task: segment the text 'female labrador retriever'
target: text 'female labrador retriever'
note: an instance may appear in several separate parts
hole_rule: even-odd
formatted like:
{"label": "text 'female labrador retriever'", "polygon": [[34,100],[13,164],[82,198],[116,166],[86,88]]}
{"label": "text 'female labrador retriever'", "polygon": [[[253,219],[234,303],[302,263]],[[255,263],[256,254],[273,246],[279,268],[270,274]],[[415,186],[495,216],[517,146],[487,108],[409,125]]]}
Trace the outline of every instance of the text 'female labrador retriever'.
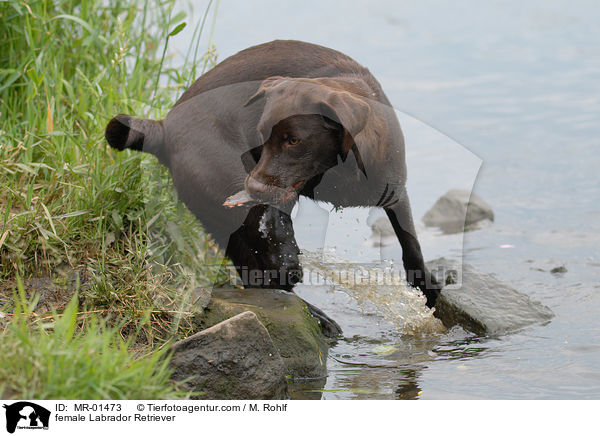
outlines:
{"label": "text 'female labrador retriever'", "polygon": [[[202,76],[186,91],[162,121],[135,118],[128,115],[118,115],[109,122],[105,134],[110,145],[120,150],[129,148],[154,154],[170,170],[178,195],[227,253],[247,287],[277,288],[290,291],[302,276],[290,213],[299,195],[332,203],[335,207],[375,206],[384,207],[401,245],[407,281],[425,294],[428,306],[433,308],[441,287],[426,269],[414,226],[405,184],[407,177],[403,136],[395,113],[379,84],[369,71],[342,53],[320,46],[297,41],[274,41],[247,49],[227,59]],[[332,335],[339,334],[339,327],[316,307],[308,305],[325,330]]]}

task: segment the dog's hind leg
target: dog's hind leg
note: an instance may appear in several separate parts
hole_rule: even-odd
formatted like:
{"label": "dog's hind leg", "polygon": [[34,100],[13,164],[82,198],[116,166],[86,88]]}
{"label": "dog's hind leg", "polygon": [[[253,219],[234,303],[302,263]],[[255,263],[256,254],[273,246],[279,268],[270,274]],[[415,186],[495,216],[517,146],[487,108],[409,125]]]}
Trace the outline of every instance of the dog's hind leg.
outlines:
{"label": "dog's hind leg", "polygon": [[420,289],[425,295],[427,299],[427,306],[431,308],[435,305],[436,300],[440,292],[441,287],[435,279],[425,267],[422,252],[417,237],[412,217],[409,199],[405,189],[403,187],[400,192],[394,192],[384,208],[402,248],[402,252],[403,262],[406,273],[407,280],[411,285]]}

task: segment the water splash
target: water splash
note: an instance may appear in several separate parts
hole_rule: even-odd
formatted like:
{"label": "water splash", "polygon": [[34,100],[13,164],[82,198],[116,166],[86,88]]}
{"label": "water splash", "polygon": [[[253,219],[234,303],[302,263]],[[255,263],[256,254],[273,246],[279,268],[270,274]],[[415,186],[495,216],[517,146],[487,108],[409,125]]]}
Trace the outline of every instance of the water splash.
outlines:
{"label": "water splash", "polygon": [[309,272],[308,276],[314,277],[314,272],[328,283],[351,296],[363,311],[370,311],[374,310],[399,330],[401,334],[416,336],[444,333],[446,330],[441,321],[433,316],[434,309],[429,309],[425,304],[425,296],[418,290],[408,285],[404,279],[403,274],[392,262],[363,264],[349,262],[336,256],[333,252],[320,253],[303,250],[302,263]]}

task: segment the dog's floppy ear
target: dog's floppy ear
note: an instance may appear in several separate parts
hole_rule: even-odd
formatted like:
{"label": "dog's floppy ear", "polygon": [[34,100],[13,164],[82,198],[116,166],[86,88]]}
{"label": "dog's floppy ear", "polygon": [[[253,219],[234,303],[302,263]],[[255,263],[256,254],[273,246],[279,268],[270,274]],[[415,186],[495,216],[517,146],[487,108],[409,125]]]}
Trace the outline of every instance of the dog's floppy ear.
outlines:
{"label": "dog's floppy ear", "polygon": [[341,152],[344,159],[347,154],[355,145],[356,139],[368,126],[371,109],[368,103],[361,97],[351,92],[344,90],[337,90],[331,87],[331,90],[323,95],[315,98],[322,98],[321,105],[322,114],[342,125],[344,129],[344,135],[341,146]]}

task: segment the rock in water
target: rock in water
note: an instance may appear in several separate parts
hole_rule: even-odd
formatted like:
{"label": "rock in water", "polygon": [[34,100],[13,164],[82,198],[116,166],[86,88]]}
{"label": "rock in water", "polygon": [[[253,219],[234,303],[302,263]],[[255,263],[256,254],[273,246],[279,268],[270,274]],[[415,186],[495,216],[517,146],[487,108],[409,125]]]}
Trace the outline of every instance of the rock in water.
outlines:
{"label": "rock in water", "polygon": [[287,399],[288,395],[284,363],[273,343],[268,332],[258,319],[254,313],[247,311],[215,325],[174,344],[172,348],[173,354],[170,365],[173,370],[172,379],[178,381],[184,381],[184,388],[190,391],[204,393],[197,398],[206,399]]}
{"label": "rock in water", "polygon": [[292,293],[274,289],[262,289],[248,288],[244,289],[224,288],[215,288],[212,293],[212,297],[206,311],[201,320],[203,326],[208,327],[237,314],[246,311],[253,311],[262,323],[266,327],[273,342],[284,362],[286,375],[293,379],[317,379],[326,377],[327,373],[326,364],[328,349],[327,342],[316,319],[310,313],[305,302],[296,295]]}
{"label": "rock in water", "polygon": [[447,328],[457,324],[468,330],[480,335],[497,334],[513,331],[531,324],[547,322],[554,316],[551,310],[547,307],[501,282],[491,275],[478,272],[473,266],[442,258],[427,262],[427,266],[437,280],[446,285],[443,289],[436,303],[436,316],[441,319]]}
{"label": "rock in water", "polygon": [[433,207],[422,217],[423,221],[427,226],[438,227],[443,231],[447,233],[456,233],[473,228],[475,224],[483,220],[494,221],[494,214],[492,208],[476,194],[466,190],[453,189],[449,191],[437,200]]}

